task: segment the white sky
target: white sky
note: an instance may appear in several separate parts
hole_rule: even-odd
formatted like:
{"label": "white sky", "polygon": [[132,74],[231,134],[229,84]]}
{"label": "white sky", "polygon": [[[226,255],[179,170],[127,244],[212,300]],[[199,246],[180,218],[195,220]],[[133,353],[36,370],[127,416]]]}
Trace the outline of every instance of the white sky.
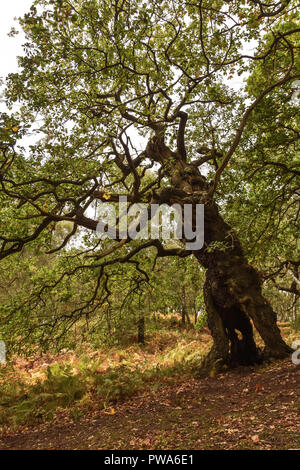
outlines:
{"label": "white sky", "polygon": [[10,0],[6,1],[2,0],[1,4],[0,25],[0,53],[1,57],[0,64],[0,77],[4,78],[8,73],[17,71],[17,56],[22,54],[22,48],[21,46],[24,41],[24,36],[20,34],[13,38],[7,36],[13,25],[18,30],[18,25],[14,18],[15,17],[23,16],[29,9],[33,0]]}

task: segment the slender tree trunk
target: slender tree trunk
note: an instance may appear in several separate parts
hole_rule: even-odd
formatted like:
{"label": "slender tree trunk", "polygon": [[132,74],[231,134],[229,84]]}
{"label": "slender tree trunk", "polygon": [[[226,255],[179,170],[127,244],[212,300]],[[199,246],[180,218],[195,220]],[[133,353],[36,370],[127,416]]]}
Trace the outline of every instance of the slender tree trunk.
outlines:
{"label": "slender tree trunk", "polygon": [[141,313],[139,314],[138,323],[138,343],[145,345],[145,318],[143,314]]}
{"label": "slender tree trunk", "polygon": [[197,322],[198,316],[198,314],[196,306],[196,301],[194,301],[194,307],[193,305],[194,315],[194,324],[198,323]]}
{"label": "slender tree trunk", "polygon": [[[207,372],[209,368],[213,367],[217,368],[225,364],[230,365],[241,364],[245,365],[259,363],[262,359],[261,353],[255,344],[251,319],[265,344],[264,356],[271,356],[277,358],[282,358],[290,354],[291,350],[282,339],[281,334],[276,322],[276,315],[268,301],[262,295],[260,278],[256,270],[248,264],[239,241],[232,229],[223,219],[219,213],[217,205],[209,195],[209,185],[196,166],[179,161],[174,172],[173,187],[169,189],[168,195],[171,203],[183,204],[180,192],[185,193],[184,202],[193,204],[195,209],[197,203],[205,204],[205,222],[204,233],[205,243],[202,249],[193,253],[196,258],[206,270],[206,280],[204,288],[204,296],[208,319],[208,325],[214,341],[213,348],[203,363],[203,370]],[[213,242],[221,242],[224,248],[211,251],[206,249]],[[195,229],[195,218],[193,225]]]}
{"label": "slender tree trunk", "polygon": [[182,305],[181,310],[181,319],[182,325],[185,325],[186,314],[185,307],[186,306]]}
{"label": "slender tree trunk", "polygon": [[297,294],[294,294],[293,296],[292,313],[292,321],[294,321],[295,322],[297,318],[297,304],[298,298]]}
{"label": "slender tree trunk", "polygon": [[139,295],[138,306],[138,319],[137,323],[138,329],[138,343],[144,345],[145,343],[145,307],[146,309],[148,306],[148,314],[149,312],[150,306],[149,302],[150,300],[148,296],[148,303],[147,307],[146,306],[145,297],[141,294]]}
{"label": "slender tree trunk", "polygon": [[185,325],[187,319],[189,324],[190,323],[187,311],[186,302],[186,295],[185,286],[183,283],[182,287],[182,291],[181,302],[182,300],[181,310],[182,324]]}
{"label": "slender tree trunk", "polygon": [[111,310],[109,307],[106,312],[107,329],[109,338],[110,338],[112,334],[111,329]]}

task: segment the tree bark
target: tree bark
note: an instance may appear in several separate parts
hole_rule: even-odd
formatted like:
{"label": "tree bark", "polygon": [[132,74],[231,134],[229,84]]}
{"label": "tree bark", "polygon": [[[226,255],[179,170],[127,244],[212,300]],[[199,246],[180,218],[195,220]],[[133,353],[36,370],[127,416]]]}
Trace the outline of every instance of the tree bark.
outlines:
{"label": "tree bark", "polygon": [[[256,270],[248,264],[238,239],[226,222],[221,218],[215,202],[211,201],[205,205],[205,245],[203,249],[194,253],[199,262],[207,269],[204,291],[209,324],[218,354],[226,363],[250,365],[261,361],[261,355],[254,341],[253,329],[250,320],[252,320],[265,344],[264,356],[271,356],[277,358],[282,358],[290,354],[291,350],[282,339],[281,334],[276,322],[276,315],[268,301],[262,295],[260,278]],[[221,334],[220,330],[215,334],[212,322],[218,323],[217,315],[221,318],[224,329],[230,345],[230,355],[224,349],[225,339],[222,340],[222,346],[219,345]],[[225,251],[219,250],[209,252],[205,249],[213,241],[223,242],[227,247]],[[242,334],[241,340],[237,334],[237,330]]]}
{"label": "tree bark", "polygon": [[145,343],[145,318],[143,313],[141,313],[139,314],[138,323],[138,343],[144,345]]}
{"label": "tree bark", "polygon": [[[203,362],[203,370],[207,373],[211,368],[218,369],[223,366],[244,365],[260,363],[264,357],[284,358],[292,352],[282,338],[276,322],[276,315],[268,301],[262,295],[260,276],[256,270],[248,264],[239,241],[231,227],[227,224],[219,213],[218,207],[209,193],[209,185],[196,166],[178,161],[174,171],[173,186],[169,190],[171,204],[176,203],[183,204],[191,203],[196,209],[196,203],[205,205],[204,225],[204,247],[200,250],[193,253],[201,265],[206,268],[206,280],[204,288],[204,296],[208,319],[208,325],[212,335],[214,343],[212,349]],[[255,343],[251,320],[258,331],[265,344],[263,355]],[[212,251],[207,249],[214,242],[219,242],[223,245]],[[178,190],[185,194],[183,203]],[[195,219],[192,224],[195,229]]]}
{"label": "tree bark", "polygon": [[182,299],[181,306],[181,320],[183,325],[185,325],[187,320],[188,325],[189,324],[191,323],[187,308],[186,297],[185,285],[183,282],[182,288],[182,292],[181,301]]}

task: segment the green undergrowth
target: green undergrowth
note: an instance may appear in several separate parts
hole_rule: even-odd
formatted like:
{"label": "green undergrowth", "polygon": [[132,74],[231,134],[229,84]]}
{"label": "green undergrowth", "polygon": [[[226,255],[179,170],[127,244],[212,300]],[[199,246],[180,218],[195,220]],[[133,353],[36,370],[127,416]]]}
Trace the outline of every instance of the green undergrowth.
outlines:
{"label": "green undergrowth", "polygon": [[65,412],[74,419],[80,419],[89,409],[101,408],[112,414],[114,413],[114,404],[145,390],[156,390],[164,384],[169,384],[184,380],[193,375],[201,359],[210,347],[209,337],[199,341],[197,333],[182,329],[175,331],[164,329],[151,332],[144,347],[136,344],[125,347],[114,347],[95,351],[87,344],[82,345],[77,351],[66,351],[55,357],[48,356],[29,361],[18,359],[14,365],[8,364],[0,368],[0,427],[4,428],[25,425],[32,425],[45,420],[52,420],[57,413]]}
{"label": "green undergrowth", "polygon": [[[81,344],[74,352],[65,350],[58,354],[47,354],[37,358],[24,359],[19,357],[4,366],[0,366],[0,431],[22,426],[28,426],[54,418],[59,414],[65,415],[69,418],[77,420],[93,409],[103,409],[109,414],[115,414],[114,405],[144,391],[154,392],[164,385],[180,383],[192,377],[197,377],[201,360],[211,347],[211,340],[206,331],[198,332],[189,328],[172,328],[164,325],[160,330],[152,330],[148,333],[146,344],[142,346],[137,344],[123,345],[95,349],[88,343]],[[287,324],[280,327],[286,340],[289,344],[300,335]]]}

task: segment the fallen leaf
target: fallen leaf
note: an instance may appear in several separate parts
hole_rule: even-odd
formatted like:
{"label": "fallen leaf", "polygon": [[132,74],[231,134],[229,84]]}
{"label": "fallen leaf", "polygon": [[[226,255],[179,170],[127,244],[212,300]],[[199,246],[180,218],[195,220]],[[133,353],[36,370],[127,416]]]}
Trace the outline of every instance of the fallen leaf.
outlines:
{"label": "fallen leaf", "polygon": [[258,392],[259,391],[263,391],[264,389],[264,388],[261,384],[257,384],[255,387],[255,391]]}
{"label": "fallen leaf", "polygon": [[260,440],[258,435],[253,435],[255,436],[251,436],[251,440],[256,444],[257,444],[261,441]]}

